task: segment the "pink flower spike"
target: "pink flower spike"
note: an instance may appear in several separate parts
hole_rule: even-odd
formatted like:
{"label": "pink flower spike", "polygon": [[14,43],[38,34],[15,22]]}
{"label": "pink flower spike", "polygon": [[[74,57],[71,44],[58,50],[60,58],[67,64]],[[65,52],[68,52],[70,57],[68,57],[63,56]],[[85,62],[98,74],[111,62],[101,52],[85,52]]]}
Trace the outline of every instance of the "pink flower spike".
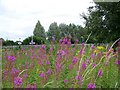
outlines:
{"label": "pink flower spike", "polygon": [[95,84],[91,83],[89,83],[88,86],[88,88],[96,88]]}
{"label": "pink flower spike", "polygon": [[44,49],[47,47],[44,45],[42,45],[41,48]]}
{"label": "pink flower spike", "polygon": [[68,80],[66,79],[64,79],[64,83],[68,83]]}
{"label": "pink flower spike", "polygon": [[87,66],[86,63],[83,63],[82,66],[85,70]]}
{"label": "pink flower spike", "polygon": [[103,73],[102,70],[99,70],[98,72],[98,76],[102,76]]}
{"label": "pink flower spike", "polygon": [[73,65],[74,64],[77,62],[78,58],[74,57],[72,61]]}
{"label": "pink flower spike", "polygon": [[79,53],[81,56],[83,52],[82,48]]}
{"label": "pink flower spike", "polygon": [[77,75],[76,78],[78,80],[83,80],[82,77]]}
{"label": "pink flower spike", "polygon": [[64,56],[65,55],[65,51],[63,50],[62,49],[61,55]]}
{"label": "pink flower spike", "polygon": [[22,78],[20,77],[15,77],[14,80],[14,85],[22,85]]}
{"label": "pink flower spike", "polygon": [[90,47],[93,49],[95,49],[95,46],[93,45]]}
{"label": "pink flower spike", "polygon": [[51,52],[53,50],[51,46],[50,49]]}
{"label": "pink flower spike", "polygon": [[77,39],[79,38],[76,38],[76,42],[77,44],[79,40]]}
{"label": "pink flower spike", "polygon": [[66,43],[69,45],[71,45],[71,42],[69,41]]}
{"label": "pink flower spike", "polygon": [[94,52],[91,56],[93,59],[95,56]]}
{"label": "pink flower spike", "polygon": [[80,44],[82,45],[83,48],[85,44],[84,43]]}
{"label": "pink flower spike", "polygon": [[61,39],[58,41],[61,43],[64,41]]}
{"label": "pink flower spike", "polygon": [[47,65],[50,65],[50,61],[48,59],[46,62]]}
{"label": "pink flower spike", "polygon": [[96,66],[95,62],[92,66],[92,68],[95,68]]}
{"label": "pink flower spike", "polygon": [[46,74],[42,73],[38,75],[41,77],[45,77],[45,75]]}
{"label": "pink flower spike", "polygon": [[72,39],[72,37],[73,36],[69,35],[69,38]]}
{"label": "pink flower spike", "polygon": [[51,70],[50,69],[46,72],[49,76],[51,74]]}
{"label": "pink flower spike", "polygon": [[15,61],[16,59],[16,57],[12,55],[10,56],[8,56],[8,60],[11,62]]}
{"label": "pink flower spike", "polygon": [[72,69],[73,67],[72,63],[70,66],[69,64],[69,69]]}

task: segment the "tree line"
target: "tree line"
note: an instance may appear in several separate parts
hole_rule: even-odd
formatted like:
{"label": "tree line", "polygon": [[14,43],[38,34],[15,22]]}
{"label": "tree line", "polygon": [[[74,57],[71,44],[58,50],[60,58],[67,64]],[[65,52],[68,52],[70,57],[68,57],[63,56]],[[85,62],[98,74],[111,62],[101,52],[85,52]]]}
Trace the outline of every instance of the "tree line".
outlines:
{"label": "tree line", "polygon": [[[95,6],[90,6],[88,9],[89,14],[84,14],[84,13],[80,15],[85,21],[85,27],[83,27],[80,25],[76,25],[72,23],[71,23],[68,25],[64,23],[62,23],[58,25],[57,22],[55,22],[51,23],[47,32],[45,32],[45,30],[43,26],[41,24],[39,20],[37,22],[33,32],[34,36],[33,37],[33,41],[37,44],[43,44],[47,42],[49,43],[54,39],[55,39],[55,43],[58,43],[61,38],[67,37],[71,36],[72,37],[71,42],[74,43],[76,38],[80,41],[77,43],[81,43],[85,41],[90,33],[91,33],[91,35],[88,41],[88,43],[108,43],[113,42],[117,39],[120,38],[120,16],[120,2],[95,2],[98,0],[94,0]],[[25,45],[30,44],[28,43],[32,40],[32,36],[30,36],[23,40],[22,44]],[[17,42],[12,42],[14,41],[6,40],[8,41],[4,41],[3,45],[12,44],[17,44]]]}

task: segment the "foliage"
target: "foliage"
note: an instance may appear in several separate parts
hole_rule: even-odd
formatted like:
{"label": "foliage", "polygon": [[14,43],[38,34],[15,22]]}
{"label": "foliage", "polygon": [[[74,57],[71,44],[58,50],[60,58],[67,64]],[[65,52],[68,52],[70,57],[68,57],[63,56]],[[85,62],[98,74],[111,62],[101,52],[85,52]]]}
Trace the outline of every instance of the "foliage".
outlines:
{"label": "foliage", "polygon": [[53,37],[54,38],[58,41],[60,37],[59,34],[60,31],[58,30],[58,26],[56,22],[52,22],[54,23],[51,23],[48,30],[47,35],[49,41],[52,41]]}
{"label": "foliage", "polygon": [[73,37],[71,41],[73,43],[75,43],[75,39],[78,38],[79,42],[79,43],[83,41],[85,41],[85,40],[87,36],[87,30],[82,27],[82,26],[69,23],[71,24],[67,25],[63,23],[60,23],[58,26],[56,22],[52,23],[49,27],[49,28],[47,32],[46,31],[49,42],[50,41],[52,41],[53,36],[56,40],[58,42],[61,37],[69,37],[69,36]]}
{"label": "foliage", "polygon": [[18,43],[13,41],[14,40],[4,40],[3,42],[3,46],[9,46],[14,45],[18,45]]}
{"label": "foliage", "polygon": [[120,20],[120,2],[95,2],[96,5],[94,6],[89,7],[88,12],[89,10],[89,14],[87,15],[83,14],[82,17],[86,20],[85,24],[86,23],[85,29],[86,28],[89,34],[92,30],[92,35],[94,38],[91,37],[92,41],[94,42],[105,43],[112,42],[119,38],[120,36],[119,37],[120,33],[119,31],[120,29],[120,24],[119,26]]}
{"label": "foliage", "polygon": [[34,36],[41,37],[39,38],[46,39],[45,31],[43,26],[41,25],[39,19],[38,21],[33,32]]}
{"label": "foliage", "polygon": [[[35,43],[36,44],[40,45],[38,44],[44,44],[45,42],[46,41],[42,38],[35,36],[33,36],[33,40]],[[23,45],[29,45],[30,41],[31,43],[32,37],[32,36],[29,37],[23,40]]]}

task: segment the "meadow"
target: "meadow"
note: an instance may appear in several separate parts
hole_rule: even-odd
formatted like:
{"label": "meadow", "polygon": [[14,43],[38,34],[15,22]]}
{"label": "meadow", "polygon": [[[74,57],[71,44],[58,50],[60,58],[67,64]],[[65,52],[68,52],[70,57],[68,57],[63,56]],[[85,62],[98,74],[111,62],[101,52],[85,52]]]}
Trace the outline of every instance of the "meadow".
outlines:
{"label": "meadow", "polygon": [[116,53],[113,48],[107,47],[103,45],[98,46],[94,45],[87,45],[84,43],[80,44],[82,45],[77,45],[78,41],[77,39],[75,43],[76,44],[72,45],[71,46],[71,41],[66,38],[62,39],[60,39],[59,43],[56,45],[54,45],[54,41],[49,45],[45,45],[45,44],[40,47],[36,45],[29,47],[31,48],[11,49],[3,49],[2,52],[2,80],[3,88],[118,88],[119,83],[118,80],[118,66],[120,63],[120,61],[118,61],[118,54],[117,50]]}

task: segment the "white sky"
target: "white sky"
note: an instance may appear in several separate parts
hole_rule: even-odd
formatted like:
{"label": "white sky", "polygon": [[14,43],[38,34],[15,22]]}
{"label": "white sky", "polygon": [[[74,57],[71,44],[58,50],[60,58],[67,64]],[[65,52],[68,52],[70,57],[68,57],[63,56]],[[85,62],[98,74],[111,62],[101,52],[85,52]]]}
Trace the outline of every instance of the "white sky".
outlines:
{"label": "white sky", "polygon": [[80,14],[85,13],[87,12],[87,8],[92,5],[94,5],[94,3],[89,3],[93,1],[91,0],[0,0],[0,37],[4,38],[6,41],[6,39],[15,40],[13,41],[19,40],[20,37],[22,41],[24,39],[27,37],[32,35],[33,33],[34,28],[38,20],[40,20],[40,22],[45,29],[45,31],[47,31],[49,27],[50,24],[54,22],[57,22],[58,24],[63,23],[67,24],[72,23],[76,24],[77,25],[83,25],[84,20],[82,18],[81,20]]}

